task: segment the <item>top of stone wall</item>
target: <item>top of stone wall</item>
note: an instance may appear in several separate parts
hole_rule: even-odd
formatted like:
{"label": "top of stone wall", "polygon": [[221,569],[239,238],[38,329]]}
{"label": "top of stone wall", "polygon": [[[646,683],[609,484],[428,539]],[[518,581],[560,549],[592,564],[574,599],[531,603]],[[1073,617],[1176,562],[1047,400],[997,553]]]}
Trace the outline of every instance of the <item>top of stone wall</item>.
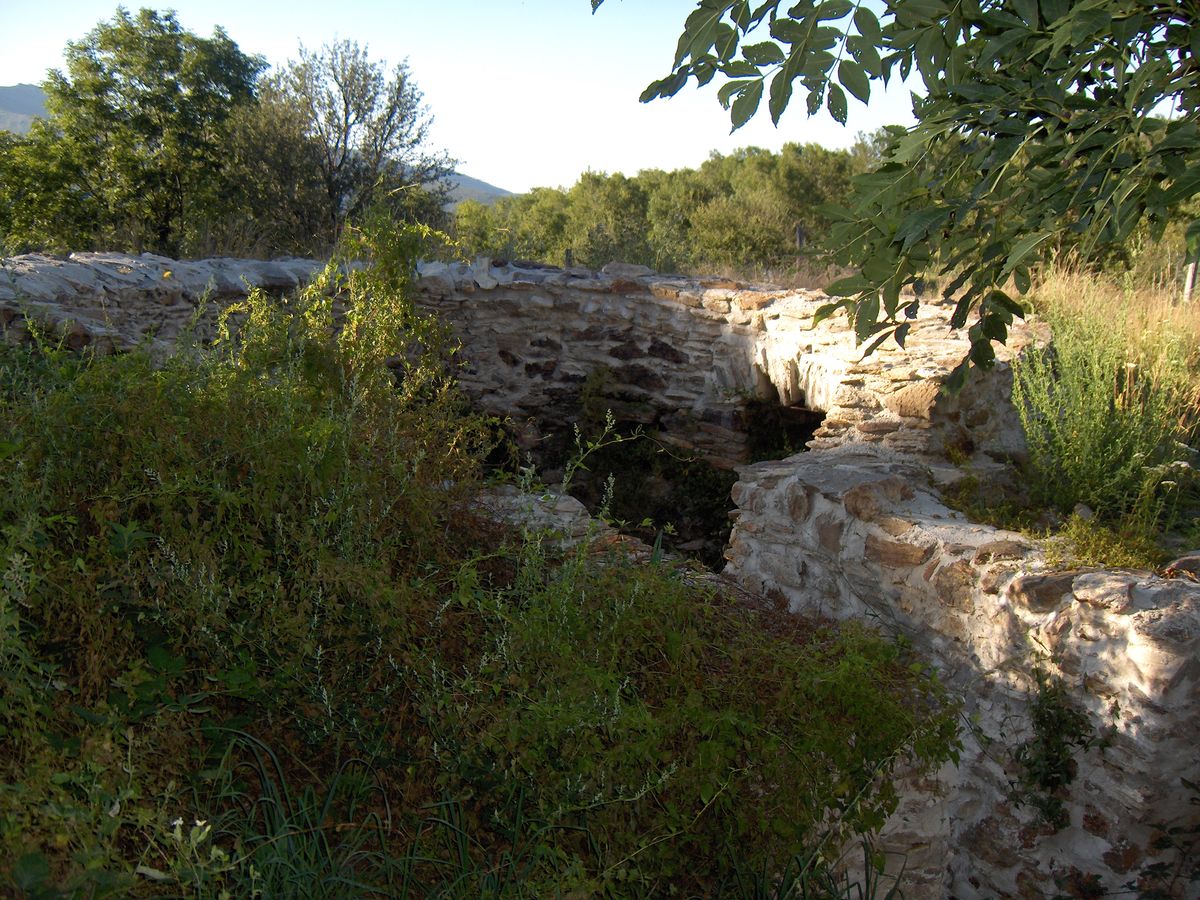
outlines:
{"label": "top of stone wall", "polygon": [[[755,396],[826,413],[812,448],[875,442],[896,450],[924,452],[952,446],[969,454],[978,448],[1006,458],[1023,452],[1009,398],[1005,361],[1032,336],[1020,322],[1011,330],[1009,348],[998,348],[1000,363],[993,377],[972,379],[967,391],[953,399],[940,394],[941,381],[966,356],[967,335],[950,327],[951,306],[937,301],[922,302],[903,349],[887,342],[865,360],[848,318],[835,316],[814,327],[814,315],[830,298],[821,292],[777,289],[725,279],[660,274],[642,266],[614,262],[597,271],[479,257],[471,262],[427,261],[417,265],[417,300],[463,329],[472,361],[511,380],[508,368],[515,365],[544,380],[578,379],[582,368],[648,351],[643,345],[652,337],[668,341],[677,360],[662,405],[691,409],[729,409],[739,397]],[[82,253],[63,257],[35,254],[0,260],[0,327],[18,340],[27,317],[57,331],[74,350],[90,345],[102,352],[149,343],[156,352],[167,352],[207,298],[213,306],[203,311],[197,331],[204,336],[222,303],[246,295],[252,287],[284,292],[310,280],[323,264],[311,259],[250,260],[230,258],[178,261],[148,254]],[[497,330],[513,331],[505,340],[529,339],[520,346],[492,347]],[[557,347],[552,358],[540,349],[544,337]],[[636,369],[666,365],[652,358]]]}

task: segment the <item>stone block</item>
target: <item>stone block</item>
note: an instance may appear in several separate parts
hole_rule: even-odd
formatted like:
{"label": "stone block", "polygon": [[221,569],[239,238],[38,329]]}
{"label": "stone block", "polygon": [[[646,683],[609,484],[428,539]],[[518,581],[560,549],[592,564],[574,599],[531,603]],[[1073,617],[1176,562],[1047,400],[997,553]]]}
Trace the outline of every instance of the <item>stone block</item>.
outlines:
{"label": "stone block", "polygon": [[888,568],[914,568],[926,562],[936,552],[934,543],[922,544],[911,544],[906,542],[886,540],[870,533],[866,538],[864,553],[865,558]]}
{"label": "stone block", "polygon": [[1054,609],[1072,596],[1072,587],[1078,572],[1071,571],[1062,573],[1040,574],[1028,574],[1017,577],[1008,587],[1007,594],[1013,602],[1036,612],[1044,613]]}

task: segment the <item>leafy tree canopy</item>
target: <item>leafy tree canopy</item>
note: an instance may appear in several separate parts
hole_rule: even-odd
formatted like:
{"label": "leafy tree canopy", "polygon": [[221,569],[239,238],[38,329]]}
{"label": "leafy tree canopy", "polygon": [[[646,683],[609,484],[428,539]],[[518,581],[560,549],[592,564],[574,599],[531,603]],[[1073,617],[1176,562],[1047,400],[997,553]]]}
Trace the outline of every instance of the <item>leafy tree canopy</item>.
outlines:
{"label": "leafy tree canopy", "polygon": [[400,218],[435,218],[446,192],[444,180],[453,170],[453,162],[443,153],[431,152],[427,145],[429,129],[433,120],[406,62],[399,63],[389,72],[383,62],[370,60],[366,47],[345,39],[312,51],[301,48],[298,60],[291,61],[272,86],[300,109],[319,150],[318,164],[326,196],[326,215],[334,237],[348,219],[359,216],[369,207],[383,200]]}
{"label": "leafy tree canopy", "polygon": [[[866,103],[876,86],[914,75],[923,85],[923,96],[913,97],[917,124],[893,139],[882,167],[856,179],[856,190],[839,210],[830,246],[857,273],[831,286],[831,292],[849,295],[831,306],[851,311],[859,339],[875,347],[891,334],[902,343],[918,303],[900,294],[931,270],[946,278],[945,295],[959,301],[953,321],[961,328],[975,310],[970,358],[955,375],[961,380],[968,362],[987,367],[994,361],[992,341],[1003,341],[1020,305],[1002,290],[1011,279],[1021,294],[1029,288],[1032,266],[1065,245],[1092,257],[1122,243],[1144,222],[1160,232],[1178,206],[1200,192],[1200,4],[1194,0],[946,0],[805,0],[786,7],[777,0],[701,0],[685,22],[670,74],[645,88],[643,102],[673,95],[693,80],[702,86],[721,76],[718,99],[728,109],[736,131],[764,104],[776,125],[796,95],[811,116],[824,108],[840,123],[848,120],[848,94]],[[1200,221],[1187,230],[1193,253],[1200,244]]]}
{"label": "leafy tree canopy", "polygon": [[68,43],[66,53],[67,72],[52,71],[44,85],[52,124],[78,162],[80,181],[105,220],[97,230],[119,240],[171,255],[177,254],[184,240],[183,223],[189,206],[211,199],[217,185],[212,176],[219,167],[221,125],[235,106],[253,97],[255,82],[265,64],[261,58],[245,55],[220,28],[208,39],[182,29],[174,13],[141,9],[135,16],[120,7],[112,21],[101,23],[81,41]]}

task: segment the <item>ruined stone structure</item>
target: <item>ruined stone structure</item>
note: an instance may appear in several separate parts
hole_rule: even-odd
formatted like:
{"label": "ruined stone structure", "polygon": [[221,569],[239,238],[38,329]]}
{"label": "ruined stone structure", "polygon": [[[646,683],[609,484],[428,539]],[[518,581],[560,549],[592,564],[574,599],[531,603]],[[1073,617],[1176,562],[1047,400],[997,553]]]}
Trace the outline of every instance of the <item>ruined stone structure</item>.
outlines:
{"label": "ruined stone structure", "polygon": [[[960,764],[945,767],[933,783],[912,784],[880,844],[905,862],[909,896],[1004,897],[1071,896],[1093,877],[1112,891],[1124,885],[1159,886],[1142,874],[1157,863],[1177,864],[1180,854],[1154,852],[1155,825],[1195,822],[1196,804],[1181,778],[1196,782],[1200,741],[1200,584],[1133,571],[1047,571],[1044,553],[1034,540],[972,523],[943,505],[937,493],[938,464],[866,445],[848,445],[744,468],[733,491],[739,514],[729,548],[726,573],[746,588],[781,593],[795,610],[874,621],[889,632],[904,634],[964,701],[968,721]],[[1030,724],[1036,668],[1062,680],[1072,703],[1088,713],[1088,735],[1108,745],[1074,754],[1075,772],[1062,807],[1070,826],[1057,831],[1042,824],[1015,748],[1036,739]]]}
{"label": "ruined stone structure", "polygon": [[[888,346],[864,361],[844,318],[810,324],[824,296],[661,275],[617,264],[599,273],[480,261],[470,264],[427,263],[420,268],[417,301],[452,324],[464,347],[463,387],[486,409],[513,418],[530,443],[577,411],[583,392],[669,441],[738,471],[736,518],[724,573],[745,588],[784,599],[794,610],[868,619],[889,631],[906,635],[963,698],[967,717],[962,762],[907,788],[881,843],[904,863],[906,897],[1085,896],[1089,885],[1160,887],[1185,897],[1192,886],[1149,878],[1157,865],[1169,871],[1189,852],[1153,846],[1158,826],[1195,824],[1198,810],[1182,780],[1200,783],[1200,585],[1188,577],[1163,578],[1148,572],[1048,571],[1041,547],[1027,537],[972,523],[940,502],[939,487],[961,477],[964,463],[982,479],[1003,477],[1024,447],[1009,393],[1007,358],[954,399],[940,394],[940,381],[965,353],[966,340],[948,330],[948,308],[924,303],[903,350]],[[248,285],[285,290],[311,276],[315,262],[184,261],[85,253],[68,259],[26,255],[0,264],[0,322],[10,340],[22,338],[25,316],[54,324],[72,347],[116,349],[149,339],[165,350],[207,291],[218,302],[244,294]],[[1015,748],[1031,742],[1035,669],[1062,678],[1067,702],[1086,712],[1088,733],[1107,736],[1106,745],[1075,753],[1073,779],[1061,798],[1067,826],[1055,831],[1039,821]],[[818,411],[825,416],[806,453],[747,466],[742,410],[747,397]],[[553,500],[539,507],[537,521],[569,518],[569,532],[585,527],[577,505]],[[1011,347],[1047,336],[1016,328]],[[519,499],[499,494],[489,502],[511,508]]]}
{"label": "ruined stone structure", "polygon": [[[418,302],[452,324],[466,348],[461,384],[486,410],[514,418],[533,434],[572,417],[585,384],[623,420],[643,424],[664,438],[728,468],[744,461],[746,438],[740,412],[748,397],[824,412],[814,449],[861,441],[918,453],[981,449],[1000,457],[1021,451],[1020,430],[1007,395],[1007,367],[1003,362],[991,378],[977,379],[957,398],[940,397],[938,380],[962,358],[962,342],[948,331],[949,308],[927,303],[911,329],[905,351],[887,345],[865,362],[844,317],[811,329],[812,313],[829,298],[818,293],[751,288],[725,280],[694,280],[614,263],[601,272],[494,263],[482,258],[471,264],[423,263],[416,286]],[[70,346],[118,349],[149,340],[166,350],[207,298],[209,313],[199,318],[200,334],[218,306],[256,287],[281,292],[310,279],[318,264],[310,260],[253,261],[230,259],[175,261],[157,256],[91,253],[59,258],[35,254],[5,260],[0,273],[0,326],[19,334],[25,314],[60,327]],[[1018,348],[1028,336],[1018,327],[1011,345]]]}

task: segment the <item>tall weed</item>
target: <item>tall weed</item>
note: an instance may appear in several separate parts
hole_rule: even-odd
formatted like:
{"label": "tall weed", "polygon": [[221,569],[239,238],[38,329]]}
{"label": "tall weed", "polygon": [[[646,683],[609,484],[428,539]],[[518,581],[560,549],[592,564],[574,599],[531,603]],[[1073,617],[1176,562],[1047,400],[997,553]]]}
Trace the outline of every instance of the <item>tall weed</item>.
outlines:
{"label": "tall weed", "polygon": [[1015,364],[1014,396],[1024,425],[1030,456],[1030,486],[1034,501],[1068,512],[1081,502],[1108,520],[1121,521],[1143,532],[1167,524],[1194,472],[1189,465],[1195,453],[1186,445],[1195,435],[1200,388],[1196,337],[1200,335],[1200,320],[1192,310],[1179,310],[1155,295],[1131,293],[1078,274],[1056,273],[1039,286],[1034,307],[1050,324],[1053,337],[1049,347],[1029,349]]}

